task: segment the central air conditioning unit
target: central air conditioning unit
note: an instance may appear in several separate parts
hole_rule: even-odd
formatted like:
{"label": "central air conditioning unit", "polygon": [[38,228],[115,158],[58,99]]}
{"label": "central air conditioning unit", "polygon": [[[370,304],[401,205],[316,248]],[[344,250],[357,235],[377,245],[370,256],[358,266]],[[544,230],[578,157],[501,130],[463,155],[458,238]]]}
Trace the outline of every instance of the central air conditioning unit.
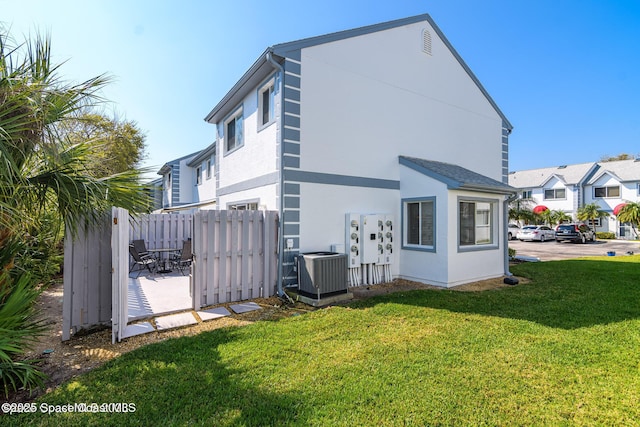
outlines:
{"label": "central air conditioning unit", "polygon": [[310,252],[296,256],[298,275],[299,293],[304,296],[318,299],[348,292],[347,278],[348,274],[348,255],[331,252]]}

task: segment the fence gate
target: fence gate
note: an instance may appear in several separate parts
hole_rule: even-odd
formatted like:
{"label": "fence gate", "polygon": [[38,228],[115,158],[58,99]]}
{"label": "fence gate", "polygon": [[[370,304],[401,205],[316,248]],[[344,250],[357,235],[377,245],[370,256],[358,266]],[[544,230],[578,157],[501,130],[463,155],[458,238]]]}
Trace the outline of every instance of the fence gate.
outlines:
{"label": "fence gate", "polygon": [[249,210],[215,211],[198,211],[194,216],[193,250],[194,256],[193,269],[193,300],[195,309],[210,305],[274,295],[277,273],[277,245],[278,213],[273,211],[255,211]]}
{"label": "fence gate", "polygon": [[129,254],[128,250],[129,236],[129,214],[127,209],[112,207],[112,229],[111,238],[112,260],[112,343],[119,342],[123,336],[123,334],[128,322],[128,288]]}
{"label": "fence gate", "polygon": [[63,321],[62,341],[69,340],[71,332],[111,323],[113,342],[120,341],[128,321],[128,282],[129,260],[128,243],[135,238],[143,238],[151,248],[171,246],[179,247],[181,241],[191,237],[194,258],[190,285],[194,310],[211,305],[274,295],[277,276],[278,213],[273,211],[201,211],[193,215],[144,215],[130,223],[128,210],[114,207],[98,226],[77,230],[75,234],[68,231],[65,238],[64,262]]}

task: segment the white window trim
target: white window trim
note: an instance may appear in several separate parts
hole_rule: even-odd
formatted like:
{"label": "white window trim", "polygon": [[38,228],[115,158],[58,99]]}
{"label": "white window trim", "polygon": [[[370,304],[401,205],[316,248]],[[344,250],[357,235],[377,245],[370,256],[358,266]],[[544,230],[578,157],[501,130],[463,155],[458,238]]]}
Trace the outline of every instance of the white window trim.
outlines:
{"label": "white window trim", "polygon": [[[402,199],[402,249],[430,252],[436,252],[437,230],[437,212],[436,197],[432,196],[427,197]],[[408,242],[409,221],[408,216],[408,204],[413,203],[420,203],[423,202],[433,202],[433,245],[412,244]]]}
{"label": "white window trim", "polygon": [[[239,107],[223,121],[223,147],[224,155],[227,155],[239,149],[244,146],[244,125],[243,108]],[[227,141],[228,134],[227,130],[229,122],[236,120],[242,116],[242,130],[241,134],[242,136],[241,141],[238,142],[238,133],[236,129],[236,140],[234,148],[228,148],[228,139]]]}
{"label": "white window trim", "polygon": [[211,179],[212,175],[212,160],[210,159],[209,158],[206,162],[206,178],[207,180]]}
{"label": "white window trim", "polygon": [[[459,196],[457,200],[457,244],[458,252],[464,252],[486,250],[492,250],[499,247],[499,243],[498,233],[500,221],[499,218],[499,201],[496,199],[469,197],[465,197]],[[462,245],[461,242],[460,204],[463,203],[486,203],[490,204],[489,222],[488,226],[490,230],[489,232],[490,242],[486,243],[479,243]],[[473,214],[477,216],[477,209]]]}
{"label": "white window trim", "polygon": [[[543,189],[543,200],[567,200],[567,191],[566,187],[564,188],[549,188]],[[564,190],[566,196],[562,197],[557,197],[557,191],[560,190]],[[554,197],[552,198],[547,198],[546,193],[548,191],[554,191]]]}
{"label": "white window trim", "polygon": [[[270,78],[267,82],[260,86],[257,92],[258,98],[258,131],[268,127],[275,122],[275,76]],[[269,98],[270,104],[269,119],[266,123],[262,123],[263,115],[263,104],[264,106],[263,97],[263,93],[267,91],[270,93]]]}

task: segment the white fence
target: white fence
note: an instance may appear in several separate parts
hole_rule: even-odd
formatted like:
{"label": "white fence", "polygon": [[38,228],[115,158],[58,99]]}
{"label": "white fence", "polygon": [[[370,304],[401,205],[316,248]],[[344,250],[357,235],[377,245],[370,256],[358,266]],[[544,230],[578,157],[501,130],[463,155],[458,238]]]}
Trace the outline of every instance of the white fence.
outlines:
{"label": "white fence", "polygon": [[195,287],[195,306],[199,307],[234,301],[240,301],[260,297],[268,297],[274,295],[277,277],[277,242],[278,216],[277,212],[249,211],[218,211],[208,210],[197,212],[194,217],[193,249],[194,255],[193,271]]}
{"label": "white fence", "polygon": [[192,237],[193,223],[193,214],[151,214],[132,217],[130,221],[130,230],[129,235],[130,241],[141,239],[145,241],[148,249],[167,248],[182,248],[183,241]]}
{"label": "white fence", "polygon": [[81,329],[88,329],[96,325],[107,324],[111,321],[112,289],[111,215],[107,215],[99,226],[88,229],[80,228],[77,232],[75,238],[67,231],[64,242],[63,322],[62,341],[69,339],[71,328],[75,332]]}
{"label": "white fence", "polygon": [[[129,240],[144,239],[149,249],[168,247],[181,247],[184,240],[191,238],[194,257],[192,272],[194,309],[216,304],[272,296],[275,291],[277,276],[277,246],[278,212],[246,211],[201,211],[194,214],[166,214],[144,215],[129,220]],[[78,231],[74,240],[68,232],[65,241],[63,316],[62,340],[69,340],[71,332],[111,323],[113,310],[125,310],[118,301],[126,301],[126,284],[116,277],[112,285],[112,275],[123,267],[114,264],[112,257],[121,262],[121,252],[112,247],[112,236],[115,216],[106,216],[103,224],[93,229]],[[127,212],[119,210],[119,218],[127,218]],[[113,287],[117,284],[116,292],[120,292],[116,298]]]}

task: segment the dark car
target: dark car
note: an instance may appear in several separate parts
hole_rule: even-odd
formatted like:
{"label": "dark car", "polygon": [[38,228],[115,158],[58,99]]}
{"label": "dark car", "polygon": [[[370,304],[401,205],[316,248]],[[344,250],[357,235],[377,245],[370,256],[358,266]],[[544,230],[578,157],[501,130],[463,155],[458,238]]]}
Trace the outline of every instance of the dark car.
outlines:
{"label": "dark car", "polygon": [[561,224],[556,227],[556,233],[555,237],[557,242],[570,241],[575,242],[586,243],[587,240],[591,241],[595,241],[595,233],[588,225],[584,224]]}

